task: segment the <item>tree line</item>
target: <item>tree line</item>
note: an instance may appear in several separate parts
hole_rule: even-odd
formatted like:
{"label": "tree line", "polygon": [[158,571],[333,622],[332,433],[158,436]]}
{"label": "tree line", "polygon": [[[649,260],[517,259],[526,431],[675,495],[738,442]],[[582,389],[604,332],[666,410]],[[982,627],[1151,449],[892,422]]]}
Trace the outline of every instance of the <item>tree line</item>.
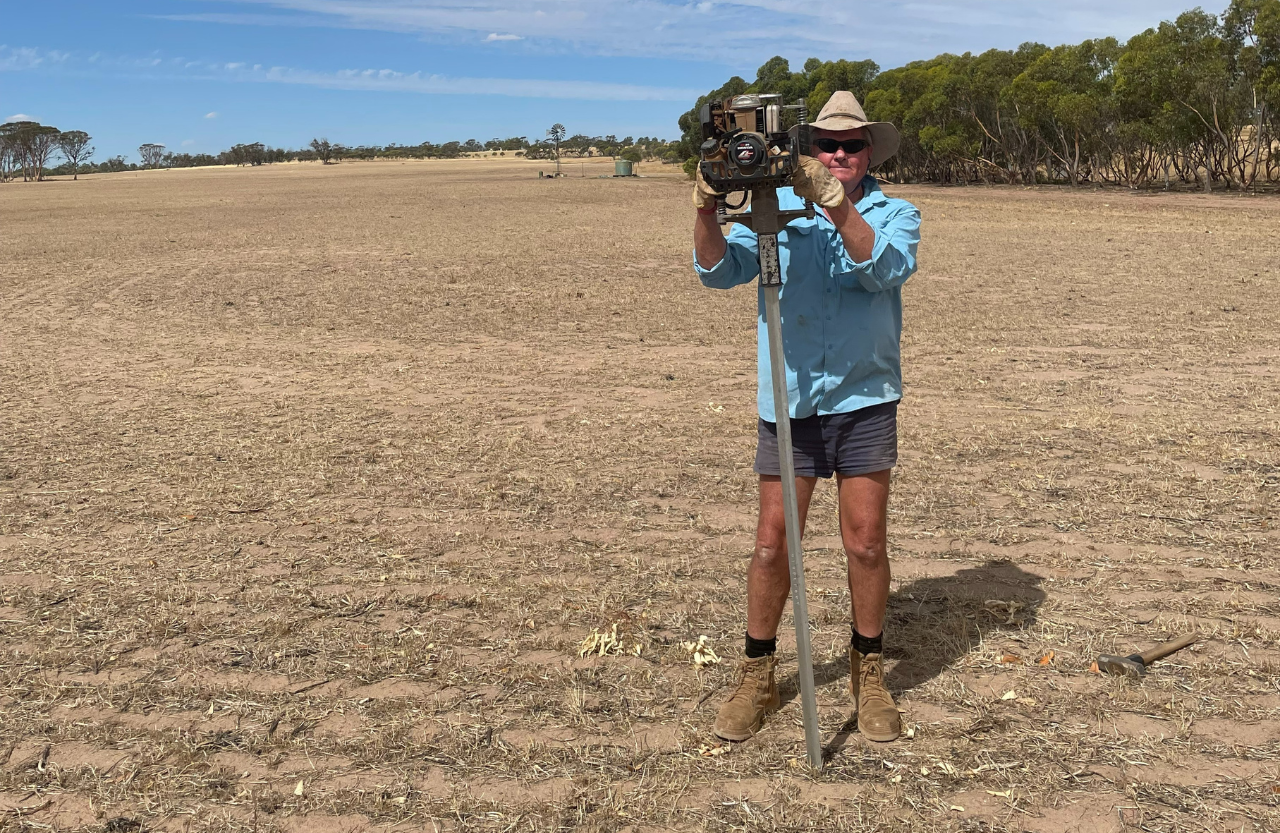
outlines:
{"label": "tree line", "polygon": [[75,179],[95,152],[89,134],[80,130],[63,131],[31,121],[19,121],[0,124],[0,183],[15,178],[20,174],[25,181],[41,181],[47,173],[49,163],[55,154],[61,155]]}
{"label": "tree line", "polygon": [[846,89],[858,96],[871,120],[894,122],[902,132],[902,150],[879,171],[899,182],[1061,184],[1109,183],[1136,188],[1178,185],[1246,190],[1261,183],[1280,184],[1280,0],[1234,0],[1220,17],[1195,8],[1121,43],[1112,37],[1053,47],[1028,42],[1017,49],[943,55],[881,72],[873,61],[806,61],[802,72],[792,72],[786,59],[776,56],[760,67],[753,83],[735,76],[680,117],[680,154],[691,172],[700,140],[698,110],[706,101],[749,92],[781,94],[788,102],[804,99],[812,119],[835,90]]}
{"label": "tree line", "polygon": [[621,156],[637,161],[652,159],[681,162],[678,143],[651,137],[588,136],[584,134],[530,142],[526,137],[495,138],[483,143],[475,139],[442,143],[423,142],[417,145],[365,145],[350,147],[318,137],[302,149],[275,148],[259,142],[238,144],[218,153],[173,153],[160,143],[145,143],[138,148],[138,162],[130,162],[119,155],[97,163],[91,162],[95,153],[89,134],[80,130],[65,131],[30,121],[0,124],[0,183],[20,176],[25,181],[41,181],[47,176],[59,176],[163,168],[182,168],[225,165],[252,166],[294,161],[319,161],[325,164],[354,159],[363,160],[384,158],[445,159],[479,155],[526,157],[532,159],[554,159],[562,157]]}
{"label": "tree line", "polygon": [[683,160],[679,143],[652,137],[589,136],[585,133],[531,141],[526,137],[494,138],[484,142],[474,139],[441,143],[424,142],[417,145],[356,146],[350,147],[329,143],[327,139],[313,139],[309,149],[320,161],[337,161],[343,159],[408,158],[419,159],[445,159],[480,155],[501,156],[510,155],[535,159],[555,159],[557,152],[563,157],[615,156],[636,155],[637,161],[646,159],[678,162]]}

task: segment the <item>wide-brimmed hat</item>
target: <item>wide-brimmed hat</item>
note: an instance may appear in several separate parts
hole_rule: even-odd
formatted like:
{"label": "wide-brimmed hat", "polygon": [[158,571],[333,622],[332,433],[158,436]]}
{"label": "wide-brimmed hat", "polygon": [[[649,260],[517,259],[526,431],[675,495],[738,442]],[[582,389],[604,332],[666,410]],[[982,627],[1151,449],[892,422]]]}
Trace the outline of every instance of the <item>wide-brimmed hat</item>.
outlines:
{"label": "wide-brimmed hat", "polygon": [[841,90],[834,93],[823,107],[815,121],[811,122],[812,127],[827,130],[836,131],[866,128],[870,136],[872,148],[869,166],[875,167],[891,157],[898,151],[900,143],[900,133],[893,124],[886,122],[872,122],[868,120],[861,105],[855,96],[850,92]]}

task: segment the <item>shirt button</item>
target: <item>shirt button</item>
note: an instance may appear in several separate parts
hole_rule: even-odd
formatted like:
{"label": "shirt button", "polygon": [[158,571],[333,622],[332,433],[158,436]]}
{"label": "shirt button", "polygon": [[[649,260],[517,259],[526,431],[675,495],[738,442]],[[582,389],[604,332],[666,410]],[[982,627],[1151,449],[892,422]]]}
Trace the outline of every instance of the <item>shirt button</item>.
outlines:
{"label": "shirt button", "polygon": [[832,316],[829,314],[826,316],[826,320],[830,321],[831,319],[832,321]]}

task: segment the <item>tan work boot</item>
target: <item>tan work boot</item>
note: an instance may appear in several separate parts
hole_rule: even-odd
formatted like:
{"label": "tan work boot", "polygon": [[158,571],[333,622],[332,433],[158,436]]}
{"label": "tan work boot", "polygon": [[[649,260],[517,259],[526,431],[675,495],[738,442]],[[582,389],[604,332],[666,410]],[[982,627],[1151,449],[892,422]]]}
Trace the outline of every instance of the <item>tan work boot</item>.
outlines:
{"label": "tan work boot", "polygon": [[856,710],[858,728],[862,735],[872,741],[887,742],[898,739],[901,729],[900,716],[892,697],[884,684],[882,654],[863,655],[851,647],[850,652],[851,676],[850,687]]}
{"label": "tan work boot", "polygon": [[722,706],[715,721],[713,731],[720,738],[731,741],[744,741],[760,730],[765,715],[777,710],[781,704],[774,676],[776,660],[773,654],[758,658],[744,659],[738,670],[736,689]]}

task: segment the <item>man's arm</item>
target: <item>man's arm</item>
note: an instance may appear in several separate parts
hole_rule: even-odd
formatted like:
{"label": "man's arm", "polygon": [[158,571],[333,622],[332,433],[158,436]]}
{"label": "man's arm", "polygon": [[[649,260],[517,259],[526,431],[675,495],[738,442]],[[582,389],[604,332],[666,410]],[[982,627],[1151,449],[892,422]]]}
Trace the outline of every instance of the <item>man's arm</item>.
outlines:
{"label": "man's arm", "polygon": [[[871,258],[875,247],[876,237],[874,229],[863,219],[842,183],[834,177],[818,159],[801,155],[800,163],[793,176],[793,187],[796,194],[814,203],[823,210],[839,232],[845,249],[855,262],[864,262]],[[860,184],[855,195],[864,193]]]}
{"label": "man's arm", "polygon": [[702,283],[708,287],[726,289],[749,282],[758,274],[758,267],[755,235],[741,225],[734,225],[727,240],[721,230],[716,212],[717,193],[703,180],[700,170],[696,177],[693,200],[697,213],[694,229],[694,265]]}
{"label": "man's arm", "polygon": [[727,250],[727,243],[722,232],[715,213],[706,214],[699,210],[695,221],[694,232],[695,254],[698,265],[707,270],[713,269],[723,259]]}
{"label": "man's arm", "polygon": [[696,221],[694,233],[695,239],[694,266],[701,282],[709,288],[726,289],[745,284],[755,279],[759,272],[757,241],[755,234],[741,224],[734,224],[727,238],[722,233],[714,217],[700,215]]}
{"label": "man's arm", "polygon": [[700,168],[696,171],[693,201],[697,214],[694,230],[695,254],[696,263],[704,270],[712,270],[724,257],[728,247],[718,222],[717,211],[717,201],[720,194],[705,181]]}
{"label": "man's arm", "polygon": [[836,208],[827,210],[827,214],[842,238],[846,250],[853,260],[860,263],[871,259],[875,243],[875,231],[863,218],[850,199],[846,197]]}
{"label": "man's arm", "polygon": [[916,254],[919,241],[920,215],[914,206],[902,204],[879,229],[872,229],[851,205],[849,212],[855,217],[837,219],[837,212],[833,211],[832,221],[840,231],[842,245],[837,246],[836,277],[842,286],[851,289],[859,288],[868,292],[880,292],[900,286],[917,270]]}

